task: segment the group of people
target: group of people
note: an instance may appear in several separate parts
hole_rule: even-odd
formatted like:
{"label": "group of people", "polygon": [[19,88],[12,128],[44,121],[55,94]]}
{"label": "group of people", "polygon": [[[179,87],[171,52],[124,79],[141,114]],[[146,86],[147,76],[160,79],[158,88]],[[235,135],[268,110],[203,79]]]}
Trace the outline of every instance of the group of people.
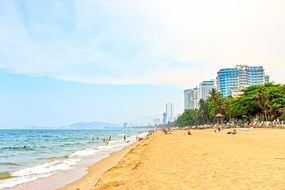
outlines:
{"label": "group of people", "polygon": [[143,137],[140,137],[136,136],[136,140],[138,141],[142,141],[143,139]]}
{"label": "group of people", "polygon": [[228,131],[227,134],[229,134],[236,135],[237,133],[236,129],[231,130],[233,131]]}
{"label": "group of people", "polygon": [[[250,120],[246,122],[244,126],[244,128],[248,128],[253,129],[251,128],[256,128],[256,127],[253,121]],[[229,131],[226,133],[229,134],[235,135],[238,134],[236,129],[234,129]],[[219,127],[218,127],[215,129],[215,133],[220,133],[222,129]],[[239,129],[242,130],[247,130],[245,129]]]}
{"label": "group of people", "polygon": [[[229,134],[236,135],[237,133],[236,129],[234,129],[232,130],[227,132],[227,134]],[[220,133],[222,129],[219,127],[218,126],[215,130],[215,133]]]}
{"label": "group of people", "polygon": [[[154,130],[149,130],[146,136],[146,139],[150,138],[148,137],[150,136],[156,131]],[[139,141],[141,141],[145,139],[142,137],[136,136],[136,140]]]}
{"label": "group of people", "polygon": [[109,137],[103,138],[102,141],[104,144],[105,142],[107,146],[109,144],[109,140],[110,142],[112,138],[110,135]]}
{"label": "group of people", "polygon": [[[100,138],[98,135],[96,138],[97,142],[98,141],[102,140],[103,143],[106,143],[107,146],[109,143],[112,139],[112,138],[111,136],[103,138]],[[123,136],[123,140],[128,143],[131,141],[126,138],[128,137],[125,133]],[[155,130],[149,130],[147,135],[146,138],[147,138],[155,132]],[[136,135],[136,140],[139,141],[143,140],[145,138],[137,136]],[[92,138],[92,142],[96,141],[95,140],[95,138]]]}
{"label": "group of people", "polygon": [[[113,140],[112,139],[112,137],[110,136],[108,137],[102,138],[102,142],[105,143],[106,143],[107,146],[109,143],[109,141]],[[99,141],[100,139],[99,135],[98,137],[97,135],[96,140]],[[92,138],[92,142],[96,141],[95,140],[95,138]]]}
{"label": "group of people", "polygon": [[[106,143],[107,146],[112,139],[112,136],[108,136],[110,137],[101,138],[103,143]],[[123,139],[125,141],[128,143],[131,141],[127,140],[127,136],[128,135],[124,134]],[[99,135],[98,137],[97,135],[96,140],[99,141],[100,139]],[[92,140],[94,140],[93,138]]]}

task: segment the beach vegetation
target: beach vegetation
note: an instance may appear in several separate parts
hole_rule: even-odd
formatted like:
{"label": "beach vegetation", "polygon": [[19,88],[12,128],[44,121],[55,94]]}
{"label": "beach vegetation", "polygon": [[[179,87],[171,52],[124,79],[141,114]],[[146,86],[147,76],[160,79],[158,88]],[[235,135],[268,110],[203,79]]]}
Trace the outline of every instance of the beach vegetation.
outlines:
{"label": "beach vegetation", "polygon": [[225,116],[225,121],[236,121],[236,123],[242,123],[242,121],[256,119],[260,121],[272,121],[278,119],[285,120],[285,85],[269,83],[266,84],[250,86],[244,89],[243,90],[243,94],[238,97],[233,98],[231,96],[223,98],[221,94],[215,89],[211,90],[207,99],[199,101],[199,109],[191,109],[187,110],[177,119],[176,124],[179,126],[196,125],[207,124],[211,124],[215,123],[215,114],[221,114]]}

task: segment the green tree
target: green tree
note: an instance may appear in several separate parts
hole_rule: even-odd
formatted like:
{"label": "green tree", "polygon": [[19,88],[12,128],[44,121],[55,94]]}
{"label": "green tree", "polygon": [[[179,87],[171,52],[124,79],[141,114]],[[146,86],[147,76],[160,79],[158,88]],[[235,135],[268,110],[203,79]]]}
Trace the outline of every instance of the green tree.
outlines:
{"label": "green tree", "polygon": [[211,121],[210,118],[209,114],[208,113],[208,102],[202,99],[200,99],[199,102],[199,108],[198,112],[199,124],[207,124]]}
{"label": "green tree", "polygon": [[235,117],[235,113],[233,111],[232,113],[231,107],[232,107],[235,100],[232,96],[228,96],[230,97],[227,97],[223,99],[222,100],[221,109],[226,118],[226,119],[230,119]]}
{"label": "green tree", "polygon": [[210,92],[209,94],[208,101],[208,112],[211,117],[214,118],[216,114],[221,113],[223,112],[222,107],[222,97],[221,95],[217,90],[213,88]]}
{"label": "green tree", "polygon": [[248,119],[258,118],[265,121],[271,121],[277,118],[284,120],[285,118],[285,85],[268,83],[267,84],[250,86],[242,90],[244,93],[239,97],[235,98],[231,97],[222,98],[221,94],[215,89],[211,90],[207,99],[199,101],[199,109],[186,110],[178,119],[176,123],[180,126],[203,124],[213,122],[216,114],[220,113],[225,115],[226,119],[244,119],[245,117]]}
{"label": "green tree", "polygon": [[185,110],[183,114],[180,116],[178,118],[176,122],[176,123],[179,127],[183,127],[189,125],[197,125],[198,123],[198,110],[196,109],[187,109],[189,110]]}

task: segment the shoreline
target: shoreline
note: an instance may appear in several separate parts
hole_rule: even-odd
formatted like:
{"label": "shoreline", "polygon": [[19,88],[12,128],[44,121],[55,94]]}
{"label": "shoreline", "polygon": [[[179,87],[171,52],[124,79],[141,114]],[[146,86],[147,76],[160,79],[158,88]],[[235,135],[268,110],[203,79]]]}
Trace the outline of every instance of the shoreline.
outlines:
{"label": "shoreline", "polygon": [[[93,178],[96,174],[100,174],[104,172],[110,168],[120,160],[127,152],[131,148],[137,144],[137,141],[133,141],[124,145],[125,146],[120,148],[116,148],[112,152],[111,149],[106,152],[101,152],[99,156],[93,157],[93,156],[85,158],[81,160],[77,163],[75,167],[70,170],[44,177],[39,178],[33,181],[28,182],[17,185],[13,187],[4,188],[3,190],[24,190],[28,189],[37,190],[65,189],[70,189],[73,184],[77,184],[83,179],[89,176],[90,173]],[[83,187],[86,187],[85,183]],[[73,188],[76,189],[78,188]]]}
{"label": "shoreline", "polygon": [[[8,158],[9,163],[15,160],[15,163],[22,163],[9,173],[9,177],[5,179],[0,180],[0,189],[7,190],[22,190],[26,189],[35,190],[47,190],[56,189],[80,179],[87,174],[89,167],[112,155],[116,152],[123,150],[127,147],[131,146],[137,142],[136,136],[145,136],[147,131],[129,130],[118,130],[112,131],[110,130],[105,133],[105,131],[96,131],[91,134],[84,131],[73,138],[74,133],[67,132],[67,134],[61,135],[59,139],[62,139],[71,136],[67,141],[56,140],[56,142],[60,142],[58,148],[54,148],[54,152],[49,151],[39,152],[35,151],[25,152],[28,158],[29,155],[29,161],[18,159],[13,157],[14,160]],[[103,135],[110,137],[112,134],[112,140],[105,144],[102,138],[98,139],[95,143],[95,137]],[[61,147],[71,142],[75,142],[74,139],[79,142],[79,146],[73,146],[70,148]],[[50,131],[52,137],[57,137],[57,133]],[[26,138],[25,133],[18,133]],[[127,140],[123,140],[123,135],[126,135]],[[11,171],[4,168],[2,171]],[[65,156],[52,156],[60,154]],[[35,146],[39,146],[42,144],[40,143]],[[6,160],[0,162],[6,163]],[[43,146],[50,146],[48,144]],[[26,134],[30,135],[30,132]]]}
{"label": "shoreline", "polygon": [[[47,183],[48,189],[65,190],[96,190],[155,189],[161,190],[168,189],[179,189],[183,190],[200,189],[228,190],[235,189],[254,189],[258,190],[269,189],[285,189],[285,173],[281,172],[285,170],[285,130],[275,128],[256,128],[249,131],[238,131],[237,135],[227,134],[231,129],[223,129],[220,134],[215,133],[213,129],[195,130],[191,130],[192,135],[188,135],[186,130],[174,130],[169,134],[164,134],[160,131],[155,132],[145,140],[131,144],[118,151],[113,152],[107,157],[87,167],[77,169],[84,169],[85,174],[78,179],[69,182],[62,186],[54,188]],[[75,176],[77,171],[71,172]],[[65,180],[64,177],[56,180]],[[26,187],[21,189],[30,189]]]}
{"label": "shoreline", "polygon": [[82,190],[88,189],[92,189],[92,188],[97,182],[99,177],[104,173],[116,165],[123,157],[127,155],[130,150],[136,146],[140,142],[134,142],[134,143],[129,145],[129,146],[123,148],[122,150],[116,151],[112,153],[107,157],[103,159],[98,162],[94,163],[87,167],[86,174],[79,179],[70,183],[65,184],[65,185],[58,188],[55,190],[69,190],[84,189]]}
{"label": "shoreline", "polygon": [[136,190],[143,189],[156,189],[160,190],[171,189],[191,190],[202,189],[226,190],[231,189],[255,189],[257,190],[270,189],[278,190],[285,189],[285,173],[283,172],[285,168],[285,131],[281,129],[264,129],[260,128],[249,131],[241,131],[234,135],[228,135],[227,131],[232,129],[225,129],[219,134],[214,133],[213,129],[197,130],[191,130],[192,135],[187,135],[187,130],[175,130],[170,134],[163,134],[159,131],[150,136],[147,140],[143,140],[135,146],[129,147],[125,154],[105,172],[100,172],[100,174],[94,174],[94,170],[89,170],[87,176],[77,182],[57,190],[76,190],[76,188],[83,190],[119,190],[132,189]]}

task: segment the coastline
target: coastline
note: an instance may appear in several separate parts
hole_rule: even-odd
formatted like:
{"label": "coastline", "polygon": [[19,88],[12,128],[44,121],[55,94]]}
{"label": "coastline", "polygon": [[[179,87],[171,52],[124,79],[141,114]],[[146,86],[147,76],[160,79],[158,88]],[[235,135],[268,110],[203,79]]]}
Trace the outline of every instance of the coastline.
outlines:
{"label": "coastline", "polygon": [[107,157],[103,159],[98,162],[88,166],[87,172],[84,176],[77,180],[72,182],[72,183],[65,184],[64,186],[57,188],[57,190],[64,190],[89,189],[87,190],[92,189],[93,186],[97,183],[98,179],[102,174],[110,169],[116,165],[128,152],[138,144],[138,141],[134,143],[129,145],[130,146],[125,147],[121,150],[112,153]]}
{"label": "coastline", "polygon": [[[231,129],[225,129],[219,134],[214,133],[214,129],[195,130],[191,130],[192,135],[188,135],[186,130],[174,130],[169,134],[164,134],[160,131],[153,133],[149,138],[139,142],[136,142],[118,151],[112,153],[107,157],[87,167],[88,169],[80,167],[78,171],[74,170],[71,175],[77,175],[80,170],[85,172],[83,176],[65,183],[65,185],[55,187],[48,183],[45,183],[47,189],[68,190],[95,190],[156,189],[160,190],[169,189],[179,189],[183,190],[194,189],[215,189],[219,190],[238,189],[258,189],[256,190],[271,189],[277,190],[285,189],[285,173],[283,172],[285,168],[285,130],[274,128],[258,128],[248,131],[238,130],[238,135],[230,135],[226,133]],[[54,176],[54,180],[66,180],[69,176]],[[18,189],[28,189],[29,185]]]}
{"label": "coastline", "polygon": [[[271,189],[278,190],[285,189],[285,173],[283,172],[285,168],[285,130],[281,129],[255,129],[251,131],[239,131],[237,135],[227,135],[228,128],[224,130],[219,134],[215,134],[212,128],[203,130],[191,130],[192,135],[187,135],[187,130],[176,130],[169,134],[164,134],[157,132],[150,136],[150,138],[120,151],[116,161],[108,162],[114,159],[115,154],[104,160],[104,164],[96,164],[90,167],[87,175],[80,180],[71,184],[65,186],[59,190],[100,190],[151,189],[186,189],[184,190],[193,189],[255,189],[259,190],[266,189]],[[105,163],[109,167],[102,168],[99,170]]]}
{"label": "coastline", "polygon": [[[90,153],[90,156],[84,157],[74,165],[74,167],[62,172],[44,177],[41,177],[35,180],[19,184],[15,186],[11,187],[7,187],[2,190],[16,190],[31,189],[38,190],[36,189],[42,190],[59,189],[63,188],[68,185],[71,186],[71,184],[75,183],[89,174],[92,173],[92,177],[94,174],[102,174],[96,171],[105,172],[104,167],[107,171],[107,169],[113,166],[112,163],[116,163],[118,159],[119,160],[126,154],[128,149],[132,147],[137,143],[134,136],[131,136],[129,144],[126,142],[117,144],[115,140],[110,146],[112,147],[107,146],[95,147],[96,150],[99,150],[96,155]],[[83,150],[79,150],[73,154],[83,153],[87,153],[85,149]],[[92,172],[87,172],[91,170]],[[95,169],[92,168],[95,166]],[[98,167],[96,167],[98,163]]]}
{"label": "coastline", "polygon": [[55,189],[59,190],[82,189],[90,189],[93,183],[89,183],[112,167],[118,162],[127,154],[129,150],[133,148],[139,142],[134,142],[121,149],[110,153],[105,157],[103,159],[97,158],[92,161],[89,160],[87,166],[85,160],[75,168],[69,171],[57,174],[44,178],[40,178],[35,181],[33,181],[17,185],[17,186],[9,188],[4,188],[4,190],[24,190],[28,189],[39,190],[48,190]]}

